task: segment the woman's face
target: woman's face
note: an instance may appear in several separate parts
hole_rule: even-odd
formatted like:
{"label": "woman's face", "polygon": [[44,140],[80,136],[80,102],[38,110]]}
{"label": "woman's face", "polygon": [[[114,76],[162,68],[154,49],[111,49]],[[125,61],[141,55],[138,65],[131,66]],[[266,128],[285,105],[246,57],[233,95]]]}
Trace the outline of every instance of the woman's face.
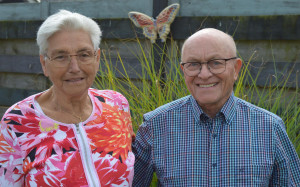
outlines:
{"label": "woman's face", "polygon": [[[64,30],[58,32],[51,36],[48,40],[48,47],[46,56],[41,55],[40,59],[45,76],[49,77],[53,84],[54,91],[58,94],[62,94],[68,96],[80,96],[85,93],[87,93],[88,88],[92,85],[99,67],[100,53],[100,49],[95,52],[95,57],[91,59],[91,64],[81,64],[80,59],[78,62],[77,54],[87,51],[94,52],[94,48],[91,40],[89,34],[84,31],[80,30]],[[58,67],[54,64],[55,59],[53,58],[58,56],[61,57],[61,55],[67,56],[71,55],[69,62],[65,67]]]}

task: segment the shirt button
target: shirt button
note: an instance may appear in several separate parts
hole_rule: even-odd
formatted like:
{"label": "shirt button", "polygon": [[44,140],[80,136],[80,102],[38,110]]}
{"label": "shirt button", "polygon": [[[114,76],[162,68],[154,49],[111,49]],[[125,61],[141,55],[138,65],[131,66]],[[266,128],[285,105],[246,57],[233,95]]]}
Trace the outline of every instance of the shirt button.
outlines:
{"label": "shirt button", "polygon": [[214,137],[212,138],[214,138],[218,137],[217,136],[216,132],[215,134],[214,132],[212,136]]}
{"label": "shirt button", "polygon": [[218,164],[214,163],[211,165],[215,168],[217,165]]}

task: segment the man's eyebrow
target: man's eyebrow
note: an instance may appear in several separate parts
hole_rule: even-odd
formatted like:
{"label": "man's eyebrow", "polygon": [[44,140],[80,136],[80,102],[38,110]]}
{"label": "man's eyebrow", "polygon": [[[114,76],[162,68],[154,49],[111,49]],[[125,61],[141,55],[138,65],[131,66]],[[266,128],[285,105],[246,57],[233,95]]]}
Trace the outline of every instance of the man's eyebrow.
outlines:
{"label": "man's eyebrow", "polygon": [[76,51],[78,52],[89,51],[93,51],[93,49],[87,48],[83,48]]}
{"label": "man's eyebrow", "polygon": [[191,63],[196,63],[201,61],[197,60],[192,59],[192,60],[185,61]]}
{"label": "man's eyebrow", "polygon": [[51,54],[58,54],[69,53],[67,51],[63,50],[55,50],[51,52],[53,53]]}
{"label": "man's eyebrow", "polygon": [[200,62],[199,59],[192,57],[191,58],[187,58],[189,59],[185,62]]}
{"label": "man's eyebrow", "polygon": [[[57,49],[59,50],[55,50],[51,53],[54,54],[69,54],[69,52],[65,50]],[[88,48],[83,48],[78,50],[77,49],[76,53],[86,51],[92,51],[92,49]]]}

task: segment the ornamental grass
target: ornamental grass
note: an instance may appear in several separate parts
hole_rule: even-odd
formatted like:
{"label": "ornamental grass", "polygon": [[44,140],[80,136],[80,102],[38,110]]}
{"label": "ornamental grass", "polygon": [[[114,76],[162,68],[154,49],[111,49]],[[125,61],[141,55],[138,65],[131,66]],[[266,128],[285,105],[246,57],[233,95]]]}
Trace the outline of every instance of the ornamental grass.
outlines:
{"label": "ornamental grass", "polygon": [[[128,53],[131,53],[140,63],[138,68],[125,64],[120,53],[114,54],[114,59],[108,50],[102,50],[100,69],[94,85],[99,89],[111,89],[122,93],[128,100],[130,106],[133,128],[136,133],[138,127],[143,121],[143,114],[153,110],[160,106],[190,94],[185,85],[183,74],[180,68],[180,50],[176,42],[172,40],[167,44],[160,46],[153,44],[142,45],[139,39],[135,39],[138,50],[128,47]],[[300,157],[300,95],[297,81],[296,88],[291,89],[287,85],[292,71],[288,71],[284,74],[278,73],[274,62],[275,74],[269,77],[264,85],[258,85],[258,77],[262,71],[262,67],[258,67],[254,70],[258,73],[254,78],[250,72],[251,68],[254,69],[251,65],[252,56],[247,62],[243,61],[243,66],[234,87],[234,92],[236,96],[278,115],[284,120],[288,135]],[[155,56],[155,50],[158,50],[159,56]],[[135,79],[129,76],[135,74]],[[126,47],[126,41],[122,41]],[[155,59],[159,62],[155,65]]]}

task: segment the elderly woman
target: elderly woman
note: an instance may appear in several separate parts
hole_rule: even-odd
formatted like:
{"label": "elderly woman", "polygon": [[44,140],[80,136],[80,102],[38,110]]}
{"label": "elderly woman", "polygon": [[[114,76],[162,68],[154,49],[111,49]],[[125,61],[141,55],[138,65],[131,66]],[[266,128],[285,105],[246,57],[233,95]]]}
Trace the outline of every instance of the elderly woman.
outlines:
{"label": "elderly woman", "polygon": [[37,34],[37,41],[40,51],[40,60],[44,74],[50,79],[53,84],[48,90],[31,96],[15,104],[8,109],[1,120],[0,147],[0,186],[131,186],[133,175],[134,156],[131,150],[131,144],[133,133],[128,102],[122,94],[109,90],[98,90],[90,88],[98,71],[100,56],[100,44],[101,30],[95,21],[77,13],[62,10],[47,18],[40,27]]}

